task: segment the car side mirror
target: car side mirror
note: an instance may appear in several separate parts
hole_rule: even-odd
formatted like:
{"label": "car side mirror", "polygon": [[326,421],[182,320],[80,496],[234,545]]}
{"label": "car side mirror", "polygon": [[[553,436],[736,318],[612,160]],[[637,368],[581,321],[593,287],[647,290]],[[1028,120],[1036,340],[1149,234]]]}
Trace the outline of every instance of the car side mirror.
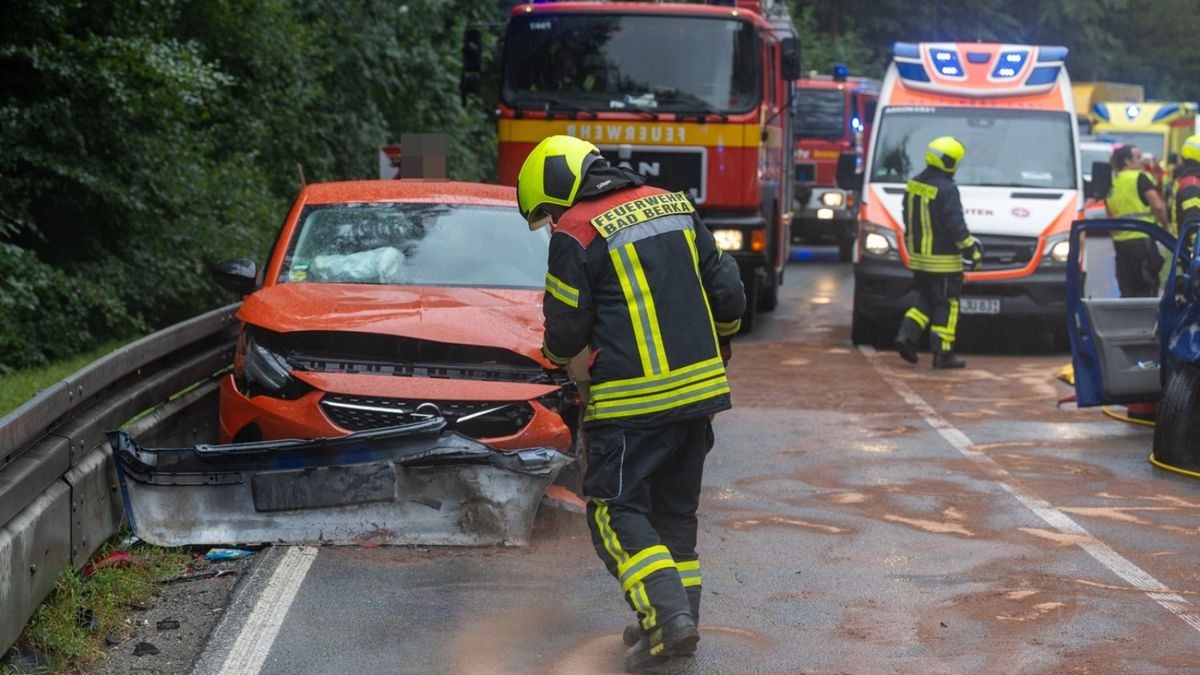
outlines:
{"label": "car side mirror", "polygon": [[793,37],[788,37],[781,40],[781,75],[784,80],[793,80],[798,79],[802,76],[801,67],[801,54],[799,41]]}
{"label": "car side mirror", "polygon": [[1091,174],[1092,176],[1090,183],[1085,185],[1085,198],[1101,200],[1106,199],[1112,185],[1112,168],[1110,164],[1105,162],[1093,162]]}
{"label": "car side mirror", "polygon": [[462,74],[460,78],[460,93],[461,101],[465,105],[468,96],[479,93],[481,89],[481,77],[483,53],[482,34],[478,29],[468,28],[464,34],[462,53]]}
{"label": "car side mirror", "polygon": [[839,155],[836,168],[836,182],[838,187],[844,190],[848,190],[858,192],[862,190],[864,181],[864,175],[858,172],[857,159],[855,153],[843,153]]}
{"label": "car side mirror", "polygon": [[211,272],[217,285],[223,289],[241,296],[247,295],[258,289],[257,266],[253,260],[246,258],[238,258],[217,263],[211,267]]}

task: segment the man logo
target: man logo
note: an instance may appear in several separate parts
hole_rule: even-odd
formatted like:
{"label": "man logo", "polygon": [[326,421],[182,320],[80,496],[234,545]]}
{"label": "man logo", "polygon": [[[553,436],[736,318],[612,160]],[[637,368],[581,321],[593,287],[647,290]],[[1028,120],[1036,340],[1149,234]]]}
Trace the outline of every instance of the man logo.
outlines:
{"label": "man logo", "polygon": [[630,160],[623,160],[619,162],[618,166],[638,173],[648,178],[661,177],[661,162],[652,162],[638,161],[636,169]]}

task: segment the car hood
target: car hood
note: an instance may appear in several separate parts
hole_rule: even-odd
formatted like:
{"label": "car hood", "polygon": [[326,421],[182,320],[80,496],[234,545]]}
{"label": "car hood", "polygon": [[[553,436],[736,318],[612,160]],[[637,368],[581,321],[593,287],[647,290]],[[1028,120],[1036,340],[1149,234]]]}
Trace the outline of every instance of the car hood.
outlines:
{"label": "car hood", "polygon": [[247,323],[280,333],[307,331],[343,331],[381,334],[446,343],[505,349],[548,365],[541,352],[542,333],[541,290],[440,287],[409,287],[311,283],[288,283],[263,288],[247,297],[237,317]]}

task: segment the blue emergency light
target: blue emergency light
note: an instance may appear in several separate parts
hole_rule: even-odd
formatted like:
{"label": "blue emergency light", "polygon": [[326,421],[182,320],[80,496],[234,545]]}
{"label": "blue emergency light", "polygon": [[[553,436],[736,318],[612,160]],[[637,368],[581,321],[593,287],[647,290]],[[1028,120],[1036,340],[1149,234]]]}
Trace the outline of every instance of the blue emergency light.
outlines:
{"label": "blue emergency light", "polygon": [[834,65],[833,70],[833,80],[841,82],[846,80],[848,76],[848,69],[845,63],[839,63]]}
{"label": "blue emergency light", "polygon": [[995,79],[1007,79],[1015,77],[1021,72],[1024,67],[1029,55],[1028,51],[1005,51],[1000,54],[996,64],[992,70],[991,77]]}

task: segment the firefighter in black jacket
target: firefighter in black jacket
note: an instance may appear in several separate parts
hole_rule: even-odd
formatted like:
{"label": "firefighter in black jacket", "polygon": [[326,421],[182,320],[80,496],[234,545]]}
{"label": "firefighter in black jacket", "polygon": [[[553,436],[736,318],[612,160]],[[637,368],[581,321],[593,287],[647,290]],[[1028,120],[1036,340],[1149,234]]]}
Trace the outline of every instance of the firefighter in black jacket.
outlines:
{"label": "firefighter in black jacket", "polygon": [[1174,177],[1171,216],[1174,232],[1178,234],[1183,224],[1200,219],[1200,135],[1193,135],[1186,140],[1180,154],[1183,162],[1176,168]]}
{"label": "firefighter in black jacket", "polygon": [[631,672],[663,666],[667,657],[693,653],[698,639],[701,570],[696,548],[698,506],[704,458],[712,443],[710,416],[731,406],[725,371],[730,339],[737,332],[746,301],[736,262],[721,252],[685,195],[646,186],[642,176],[606,162],[592,144],[569,136],[552,136],[542,141],[527,158],[518,177],[518,205],[531,228],[553,223],[544,300],[544,353],[553,363],[564,364],[589,346],[592,352],[590,397],[584,412],[587,463],[583,484],[593,545],[638,616],[638,626],[626,632],[626,666]]}
{"label": "firefighter in black jacket", "polygon": [[927,168],[907,183],[903,206],[905,229],[905,247],[908,253],[908,267],[912,270],[919,295],[917,302],[905,315],[895,342],[899,354],[910,363],[918,362],[918,341],[926,328],[930,329],[934,368],[962,368],[966,364],[953,353],[963,280],[964,261],[974,270],[980,269],[983,254],[982,245],[968,232],[954,174],[965,155],[965,149],[957,139],[946,136],[931,140],[925,155]]}

